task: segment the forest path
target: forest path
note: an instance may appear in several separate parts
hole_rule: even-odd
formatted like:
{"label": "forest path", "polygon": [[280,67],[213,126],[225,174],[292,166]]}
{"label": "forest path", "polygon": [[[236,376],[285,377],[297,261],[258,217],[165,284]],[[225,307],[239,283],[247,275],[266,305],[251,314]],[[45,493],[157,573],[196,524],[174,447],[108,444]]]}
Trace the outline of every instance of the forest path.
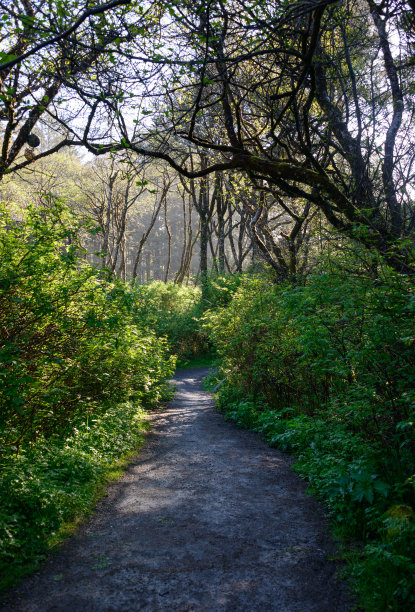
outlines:
{"label": "forest path", "polygon": [[200,389],[200,382],[207,369],[197,368],[177,372],[175,379],[178,389],[175,400],[154,415],[152,430],[143,449],[120,481],[109,488],[108,496],[100,502],[94,514],[74,538],[65,543],[57,553],[52,555],[43,569],[16,587],[0,610],[18,612],[114,612],[157,611],[335,612],[351,610],[344,585],[336,581],[336,565],[328,559],[335,552],[319,504],[305,493],[305,484],[290,470],[291,458],[267,446],[257,434],[239,429],[216,412],[211,397]]}

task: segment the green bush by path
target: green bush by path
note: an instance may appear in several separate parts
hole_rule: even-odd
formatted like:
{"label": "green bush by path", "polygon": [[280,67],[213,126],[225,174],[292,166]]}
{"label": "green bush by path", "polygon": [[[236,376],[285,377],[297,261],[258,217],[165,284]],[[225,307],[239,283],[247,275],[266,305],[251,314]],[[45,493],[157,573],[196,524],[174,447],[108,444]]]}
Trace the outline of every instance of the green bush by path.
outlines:
{"label": "green bush by path", "polygon": [[108,277],[106,272],[97,271],[84,263],[80,235],[85,228],[58,203],[40,210],[28,209],[24,221],[14,222],[3,208],[0,213],[0,454],[19,452],[21,447],[42,437],[69,435],[78,420],[82,422],[91,415],[104,413],[107,408],[130,399],[157,402],[162,392],[165,378],[173,371],[174,359],[167,356],[165,342],[148,328],[137,326],[134,315],[137,306],[129,289],[124,285]]}
{"label": "green bush by path", "polygon": [[302,287],[279,286],[262,279],[246,278],[228,306],[207,313],[205,327],[222,360],[222,367],[230,384],[256,397],[261,395],[272,409],[291,408],[297,414],[321,414],[329,420],[345,424],[350,431],[360,433],[373,448],[388,452],[388,469],[403,478],[410,477],[415,457],[414,415],[415,407],[415,344],[414,327],[415,285],[409,280],[385,269],[383,280],[355,276],[351,278],[323,272],[310,278],[307,285]]}
{"label": "green bush by path", "polygon": [[10,586],[23,574],[36,567],[51,543],[55,543],[66,532],[61,529],[74,519],[84,516],[91,508],[102,485],[120,464],[120,459],[137,450],[142,442],[145,413],[129,402],[107,410],[105,414],[90,419],[89,427],[84,421],[66,440],[50,439],[29,447],[17,456],[0,459],[0,589]]}
{"label": "green bush by path", "polygon": [[172,283],[165,283],[161,281],[150,281],[152,282],[134,286],[131,291],[139,305],[136,314],[136,321],[153,329],[158,336],[166,337],[171,353],[177,355],[182,359],[209,352],[210,346],[206,334],[202,331],[199,319],[202,313],[201,301],[201,292],[199,287],[179,285]]}
{"label": "green bush by path", "polygon": [[240,282],[240,275],[212,275],[208,277],[206,301],[202,301],[201,291],[199,287],[179,285],[160,281],[155,281],[135,286],[131,289],[131,293],[138,305],[135,315],[135,320],[139,323],[154,330],[158,336],[166,337],[170,351],[178,357],[180,364],[202,362],[210,359],[209,355],[213,351],[213,347],[202,325],[202,317],[207,307],[214,308],[226,305],[231,299]]}
{"label": "green bush by path", "polygon": [[415,606],[415,519],[415,435],[415,381],[414,320],[415,286],[412,280],[379,266],[377,275],[370,275],[349,263],[350,275],[340,268],[324,266],[302,286],[278,286],[263,278],[245,278],[228,306],[206,313],[205,327],[221,358],[220,378],[225,377],[227,382],[219,388],[218,405],[233,421],[262,433],[270,444],[297,455],[296,470],[309,481],[311,490],[324,501],[339,534],[348,540],[361,542],[350,557],[350,572],[365,610],[413,610]]}
{"label": "green bush by path", "polygon": [[309,482],[309,490],[324,502],[338,534],[349,539],[358,538],[361,544],[348,554],[348,574],[357,591],[363,609],[372,612],[381,610],[412,611],[415,605],[415,524],[413,509],[404,502],[400,491],[401,483],[391,486],[380,469],[379,457],[362,437],[349,431],[342,425],[328,422],[324,419],[303,415],[290,418],[290,410],[278,412],[271,410],[265,404],[243,399],[236,391],[225,388],[219,392],[219,404],[227,417],[242,427],[252,429],[262,434],[270,445],[292,453],[298,458],[294,469]]}
{"label": "green bush by path", "polygon": [[42,209],[29,208],[17,219],[10,216],[3,205],[0,210],[0,571],[2,588],[37,563],[64,525],[82,515],[91,507],[101,485],[126,455],[137,449],[141,439],[143,409],[152,407],[167,397],[169,390],[166,380],[173,372],[176,358],[169,356],[166,341],[138,320],[139,304],[130,287],[85,264],[81,238],[85,231],[95,231],[87,222],[80,222],[57,201]]}

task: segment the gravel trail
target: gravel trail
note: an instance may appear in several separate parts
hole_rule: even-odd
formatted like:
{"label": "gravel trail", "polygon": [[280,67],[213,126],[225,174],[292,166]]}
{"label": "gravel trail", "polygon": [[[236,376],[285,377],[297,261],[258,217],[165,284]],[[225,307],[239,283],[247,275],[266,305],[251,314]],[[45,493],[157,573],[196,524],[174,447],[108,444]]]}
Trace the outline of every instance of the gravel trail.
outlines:
{"label": "gravel trail", "polygon": [[99,503],[94,514],[75,536],[50,557],[44,568],[13,589],[0,609],[4,612],[122,612],[148,611],[344,612],[352,609],[345,585],[336,579],[335,548],[328,534],[321,506],[305,492],[305,484],[289,469],[292,462],[289,456],[267,446],[257,434],[239,429],[216,412],[211,397],[200,389],[200,382],[207,369],[199,368],[179,371],[174,379],[179,388],[175,400],[154,415],[152,430],[143,449],[119,482],[109,486],[108,496]]}

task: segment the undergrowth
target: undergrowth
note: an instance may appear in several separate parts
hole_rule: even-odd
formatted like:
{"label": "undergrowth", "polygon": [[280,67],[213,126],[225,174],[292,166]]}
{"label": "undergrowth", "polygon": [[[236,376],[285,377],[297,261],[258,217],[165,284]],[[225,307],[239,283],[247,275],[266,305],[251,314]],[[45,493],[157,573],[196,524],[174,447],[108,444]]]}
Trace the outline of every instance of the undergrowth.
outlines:
{"label": "undergrowth", "polygon": [[358,594],[359,603],[366,612],[415,610],[415,434],[415,400],[413,385],[415,379],[414,322],[415,288],[410,278],[394,273],[378,262],[370,274],[349,261],[346,275],[342,266],[323,266],[302,285],[279,285],[266,278],[245,278],[229,304],[205,315],[205,327],[217,349],[220,360],[219,375],[211,375],[207,384],[211,389],[226,379],[218,388],[218,406],[233,422],[261,433],[269,444],[297,456],[296,471],[309,482],[310,491],[324,502],[338,536],[348,543],[348,575]]}
{"label": "undergrowth", "polygon": [[324,502],[337,535],[351,545],[346,556],[349,576],[360,597],[360,603],[368,612],[413,610],[415,606],[415,524],[413,509],[403,502],[399,486],[392,487],[381,475],[381,458],[365,442],[361,436],[349,433],[343,425],[328,424],[324,417],[290,416],[291,410],[271,411],[264,401],[248,399],[230,387],[223,387],[218,393],[218,405],[228,418],[239,426],[256,431],[264,436],[269,445],[291,453],[298,458],[293,468],[309,482],[309,491]]}
{"label": "undergrowth", "polygon": [[83,233],[95,230],[88,221],[80,221],[57,200],[42,208],[28,207],[16,219],[0,204],[0,587],[5,588],[38,564],[48,549],[71,530],[70,524],[89,511],[107,479],[118,473],[129,454],[136,450],[142,441],[143,409],[153,408],[170,394],[167,380],[174,371],[175,357],[168,354],[167,343],[139,319],[140,304],[130,287],[113,278],[107,270],[97,270],[85,262],[82,240]]}
{"label": "undergrowth", "polygon": [[121,468],[127,463],[127,458],[140,447],[143,441],[143,432],[146,428],[146,413],[130,402],[108,410],[105,414],[92,419],[89,423],[81,423],[67,439],[39,440],[36,445],[26,448],[20,455],[0,461],[0,590],[9,587],[23,575],[36,568],[43,559],[46,552],[73,531],[74,521],[78,521],[88,513],[102,492],[103,485],[109,480],[119,477]]}
{"label": "undergrowth", "polygon": [[193,286],[178,285],[172,282],[152,281],[143,284],[135,285],[131,288],[131,294],[138,305],[134,315],[135,322],[153,330],[160,337],[165,337],[170,353],[177,356],[177,364],[178,368],[210,366],[214,364],[216,359],[216,351],[203,325],[203,317],[207,307],[211,310],[225,306],[230,302],[241,281],[241,275],[236,274],[218,275],[212,272],[206,280],[206,294],[204,298],[199,287]]}
{"label": "undergrowth", "polygon": [[203,311],[201,304],[201,292],[199,287],[179,285],[172,283],[165,283],[161,281],[151,281],[151,282],[139,285],[135,285],[132,289],[133,294],[139,305],[135,316],[136,322],[152,329],[158,336],[166,338],[170,352],[178,356],[179,360],[185,362],[210,353],[211,347],[206,334],[202,329],[200,321]]}

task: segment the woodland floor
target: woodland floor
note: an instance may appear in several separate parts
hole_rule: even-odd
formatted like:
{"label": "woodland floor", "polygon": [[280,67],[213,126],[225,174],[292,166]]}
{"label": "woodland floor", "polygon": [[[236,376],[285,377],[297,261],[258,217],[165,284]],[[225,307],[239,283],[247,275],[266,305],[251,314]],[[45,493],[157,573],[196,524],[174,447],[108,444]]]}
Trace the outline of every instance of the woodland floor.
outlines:
{"label": "woodland floor", "polygon": [[10,591],[0,610],[18,612],[99,612],[166,611],[327,612],[348,611],[352,608],[345,585],[336,579],[335,547],[329,536],[321,505],[305,493],[306,484],[289,469],[292,461],[289,456],[267,446],[257,434],[239,429],[216,412],[211,396],[201,390],[200,382],[207,368],[180,370],[175,377],[178,388],[175,400],[154,414],[152,429],[145,446],[119,482],[111,486],[89,521],[49,559],[44,568]]}

